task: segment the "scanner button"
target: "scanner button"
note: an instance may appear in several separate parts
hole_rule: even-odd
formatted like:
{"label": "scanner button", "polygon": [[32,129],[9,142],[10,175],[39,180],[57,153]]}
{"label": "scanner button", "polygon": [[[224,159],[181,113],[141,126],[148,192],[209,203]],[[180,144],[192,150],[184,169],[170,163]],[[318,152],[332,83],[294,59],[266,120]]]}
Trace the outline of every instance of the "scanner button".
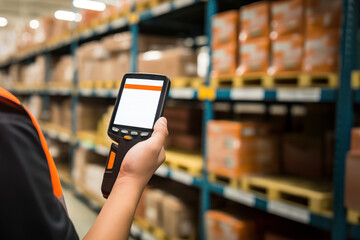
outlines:
{"label": "scanner button", "polygon": [[130,134],[134,136],[137,136],[138,134],[139,133],[135,131],[131,131]]}
{"label": "scanner button", "polygon": [[115,127],[112,127],[112,131],[117,132],[119,131],[119,129]]}
{"label": "scanner button", "polygon": [[121,129],[121,133],[126,134],[130,133],[128,131],[128,130],[123,129],[122,131]]}
{"label": "scanner button", "polygon": [[132,140],[132,137],[127,135],[123,137],[125,138],[123,139],[128,140]]}
{"label": "scanner button", "polygon": [[146,137],[149,136],[149,132],[141,132],[140,136],[142,137]]}

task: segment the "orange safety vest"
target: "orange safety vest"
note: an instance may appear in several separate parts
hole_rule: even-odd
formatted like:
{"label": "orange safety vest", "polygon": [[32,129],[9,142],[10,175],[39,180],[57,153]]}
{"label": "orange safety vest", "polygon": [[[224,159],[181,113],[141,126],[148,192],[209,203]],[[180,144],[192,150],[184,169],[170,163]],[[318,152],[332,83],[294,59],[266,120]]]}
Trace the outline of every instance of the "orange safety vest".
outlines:
{"label": "orange safety vest", "polygon": [[42,147],[43,150],[47,159],[47,162],[49,167],[52,185],[54,195],[57,197],[62,204],[66,211],[66,207],[63,195],[63,193],[60,181],[56,167],[53,159],[49,151],[49,149],[44,136],[41,130],[37,121],[36,120],[27,108],[20,103],[19,99],[16,98],[16,97],[6,90],[4,88],[0,87],[0,102],[1,102],[5,103],[9,101],[14,104],[21,109],[25,110],[24,111],[30,118],[37,131]]}

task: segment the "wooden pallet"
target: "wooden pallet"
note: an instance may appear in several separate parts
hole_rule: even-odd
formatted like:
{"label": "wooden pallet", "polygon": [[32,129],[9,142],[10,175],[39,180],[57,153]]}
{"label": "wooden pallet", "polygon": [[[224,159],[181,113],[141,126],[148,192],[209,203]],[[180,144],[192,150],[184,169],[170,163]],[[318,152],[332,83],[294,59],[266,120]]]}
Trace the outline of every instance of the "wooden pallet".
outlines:
{"label": "wooden pallet", "polygon": [[138,226],[141,230],[149,232],[151,234],[160,240],[194,240],[195,238],[196,237],[184,238],[180,238],[182,239],[177,238],[173,238],[166,235],[165,231],[159,227],[156,226],[150,222],[145,219],[139,218],[140,217],[135,217],[134,222],[136,226]]}
{"label": "wooden pallet", "polygon": [[171,87],[174,88],[182,88],[187,87],[198,88],[203,84],[204,80],[200,78],[195,78],[177,77],[179,78],[175,78],[171,79]]}
{"label": "wooden pallet", "polygon": [[79,88],[93,88],[94,86],[94,82],[89,81],[85,81],[83,82],[79,82]]}
{"label": "wooden pallet", "polygon": [[360,212],[350,209],[348,209],[347,214],[348,222],[353,223],[351,224],[356,224],[360,225]]}
{"label": "wooden pallet", "polygon": [[240,81],[240,77],[236,76],[228,75],[230,76],[225,76],[214,78],[211,79],[211,86],[215,88],[218,87],[240,87],[241,85]]}
{"label": "wooden pallet", "polygon": [[49,88],[62,88],[67,89],[72,88],[72,83],[66,82],[49,82],[48,85]]}
{"label": "wooden pallet", "polygon": [[194,176],[201,176],[202,172],[203,163],[202,162],[202,157],[200,153],[194,153],[185,151],[173,150],[167,150],[166,152],[166,156],[165,165],[169,166],[170,168],[182,171],[184,171]]}
{"label": "wooden pallet", "polygon": [[145,10],[151,9],[151,8],[155,7],[164,2],[169,1],[170,0],[151,0],[144,2],[140,3],[136,3],[136,10],[137,12],[141,12]]}
{"label": "wooden pallet", "polygon": [[283,201],[308,208],[311,212],[328,214],[331,212],[333,195],[331,189],[331,182],[312,181],[290,177],[264,176],[247,176],[242,179],[242,188],[246,191],[255,192],[255,193],[264,195],[270,199]]}
{"label": "wooden pallet", "polygon": [[351,83],[353,88],[360,88],[360,71],[353,71],[352,73],[351,80],[352,82]]}
{"label": "wooden pallet", "polygon": [[216,173],[209,173],[208,176],[209,181],[214,182],[212,183],[217,183],[229,186],[235,188],[240,188],[241,186],[241,182],[239,179],[231,178],[226,176],[220,175]]}
{"label": "wooden pallet", "polygon": [[282,74],[277,74],[273,76],[269,76],[266,81],[265,87],[269,88],[278,87],[329,87],[333,88],[338,86],[338,78],[337,74],[333,73],[314,73],[310,74],[302,73],[280,73]]}

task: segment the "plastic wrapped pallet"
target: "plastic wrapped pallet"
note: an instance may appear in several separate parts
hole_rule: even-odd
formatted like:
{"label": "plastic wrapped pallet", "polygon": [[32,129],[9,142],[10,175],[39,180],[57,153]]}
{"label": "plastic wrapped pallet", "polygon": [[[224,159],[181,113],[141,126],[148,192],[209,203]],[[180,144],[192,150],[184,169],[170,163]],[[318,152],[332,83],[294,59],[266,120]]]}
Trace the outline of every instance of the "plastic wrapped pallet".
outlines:
{"label": "plastic wrapped pallet", "polygon": [[271,75],[278,73],[299,72],[302,70],[303,54],[303,35],[299,34],[291,34],[289,35],[284,35],[277,38],[276,40],[272,41],[271,49],[272,53],[271,67],[268,69],[268,73]]}
{"label": "plastic wrapped pallet", "polygon": [[239,12],[236,10],[230,10],[232,11],[228,11],[216,14],[213,18],[212,23],[212,32],[213,36],[212,41],[212,45],[214,49],[219,47],[224,44],[231,43],[235,43],[238,41],[239,23]]}
{"label": "plastic wrapped pallet", "polygon": [[240,48],[240,65],[236,71],[237,75],[245,75],[248,73],[254,73],[265,74],[269,66],[270,50],[270,41],[267,36],[254,39],[250,39],[246,41],[241,43]]}
{"label": "plastic wrapped pallet", "polygon": [[240,32],[239,37],[240,41],[245,41],[253,38],[264,37],[268,38],[270,30],[270,4],[265,1],[255,3],[244,6],[240,10]]}
{"label": "plastic wrapped pallet", "polygon": [[306,72],[336,72],[338,69],[339,43],[340,39],[340,35],[339,31],[335,30],[330,30],[328,31],[319,31],[310,33],[306,35],[305,42],[305,46],[304,53],[305,51],[305,56],[303,64],[303,70]]}
{"label": "plastic wrapped pallet", "polygon": [[168,76],[170,79],[180,77],[196,77],[197,73],[196,60],[196,55],[191,49],[183,48],[176,48],[160,51],[150,51],[139,54],[138,61],[138,72],[145,72],[161,74]]}
{"label": "plastic wrapped pallet", "polygon": [[241,219],[221,211],[215,210],[207,210],[205,217],[206,231],[206,235],[208,240],[226,240],[224,239],[239,240],[243,239],[250,240],[259,240],[255,221],[250,219]]}
{"label": "plastic wrapped pallet", "polygon": [[189,238],[195,234],[195,219],[192,212],[191,208],[178,198],[174,197],[175,196],[165,195],[163,202],[163,208],[162,212],[163,216],[163,228],[167,236],[178,239],[179,238]]}
{"label": "plastic wrapped pallet", "polygon": [[270,37],[272,40],[276,39],[280,36],[289,34],[298,33],[302,34],[304,29],[304,4],[303,0],[289,0],[285,1],[276,1],[271,3],[271,30]]}
{"label": "plastic wrapped pallet", "polygon": [[271,130],[268,124],[260,123],[247,123],[215,120],[211,120],[207,126],[207,168],[209,172],[218,175],[236,179],[248,174],[273,173],[279,171],[278,152],[278,140],[275,136],[271,135]]}

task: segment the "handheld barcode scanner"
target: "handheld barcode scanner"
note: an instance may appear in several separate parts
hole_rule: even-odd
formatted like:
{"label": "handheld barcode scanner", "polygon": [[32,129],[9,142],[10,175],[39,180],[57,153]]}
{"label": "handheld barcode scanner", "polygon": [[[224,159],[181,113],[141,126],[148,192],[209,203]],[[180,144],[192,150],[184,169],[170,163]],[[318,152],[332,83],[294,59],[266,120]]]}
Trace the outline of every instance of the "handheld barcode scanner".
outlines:
{"label": "handheld barcode scanner", "polygon": [[130,73],[124,75],[112,115],[108,130],[108,134],[111,139],[119,144],[112,143],[108,159],[105,170],[101,189],[104,197],[108,197],[119,172],[122,161],[129,149],[139,142],[148,139],[152,134],[154,125],[157,119],[163,115],[164,107],[167,96],[169,92],[170,84],[170,80],[165,76],[161,75],[147,74]]}

